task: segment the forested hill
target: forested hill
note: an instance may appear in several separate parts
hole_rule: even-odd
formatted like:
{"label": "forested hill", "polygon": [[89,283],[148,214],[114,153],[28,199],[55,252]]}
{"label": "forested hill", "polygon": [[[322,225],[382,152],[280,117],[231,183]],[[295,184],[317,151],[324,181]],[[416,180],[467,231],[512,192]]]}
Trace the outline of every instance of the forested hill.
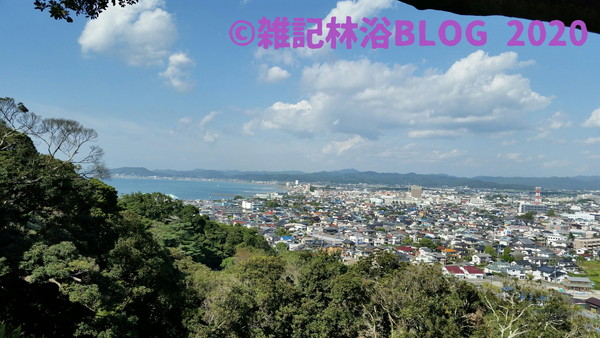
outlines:
{"label": "forested hill", "polygon": [[141,167],[123,167],[110,170],[113,175],[118,175],[142,177],[155,177],[217,179],[232,179],[287,182],[297,180],[310,183],[330,183],[349,184],[358,183],[392,185],[418,185],[426,187],[454,187],[467,186],[473,188],[489,188],[531,190],[537,186],[541,186],[545,189],[552,190],[600,190],[600,176],[550,177],[499,177],[481,176],[469,178],[438,174],[422,174],[410,173],[406,174],[392,173],[381,173],[370,171],[363,172],[352,169],[306,173],[299,171],[272,172],[268,171],[227,171],[198,169],[186,171],[168,170],[151,170]]}

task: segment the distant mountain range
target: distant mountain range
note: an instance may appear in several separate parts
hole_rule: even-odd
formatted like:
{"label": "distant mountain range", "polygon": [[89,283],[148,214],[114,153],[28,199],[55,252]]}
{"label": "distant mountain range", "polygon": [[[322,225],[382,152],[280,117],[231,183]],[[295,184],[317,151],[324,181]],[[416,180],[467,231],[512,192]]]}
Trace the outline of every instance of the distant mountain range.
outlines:
{"label": "distant mountain range", "polygon": [[370,171],[363,172],[353,169],[307,173],[299,171],[262,171],[214,170],[197,169],[188,171],[166,170],[151,170],[141,167],[124,167],[112,169],[110,174],[120,176],[185,178],[216,179],[229,179],[290,182],[297,180],[310,183],[355,184],[360,183],[390,185],[418,185],[426,187],[456,187],[467,186],[473,188],[488,188],[530,190],[537,186],[541,186],[545,190],[600,190],[600,176],[550,177],[501,177],[479,176],[471,178],[459,177],[441,174],[422,174],[410,173],[406,174],[392,173],[381,173]]}

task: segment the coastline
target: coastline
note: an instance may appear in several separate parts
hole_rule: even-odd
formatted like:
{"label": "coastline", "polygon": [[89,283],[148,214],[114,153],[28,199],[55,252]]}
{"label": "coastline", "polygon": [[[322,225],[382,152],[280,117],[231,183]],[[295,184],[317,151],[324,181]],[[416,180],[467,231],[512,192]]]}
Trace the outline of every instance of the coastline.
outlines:
{"label": "coastline", "polygon": [[279,186],[285,189],[285,185],[278,181],[265,181],[253,180],[231,179],[224,178],[222,179],[198,178],[190,177],[179,177],[157,176],[142,176],[126,175],[114,174],[109,178],[104,180],[109,181],[114,178],[117,179],[136,179],[159,180],[186,181],[218,182],[242,183],[247,184],[253,184],[272,185]]}
{"label": "coastline", "polygon": [[154,177],[147,177],[123,175],[115,175],[108,179],[102,180],[107,184],[112,186],[117,190],[119,195],[138,192],[147,193],[158,192],[176,197],[177,199],[186,200],[214,200],[231,199],[237,196],[253,196],[257,194],[265,194],[275,192],[286,192],[287,188],[279,182],[267,181],[250,181],[226,179],[181,178],[152,176]]}

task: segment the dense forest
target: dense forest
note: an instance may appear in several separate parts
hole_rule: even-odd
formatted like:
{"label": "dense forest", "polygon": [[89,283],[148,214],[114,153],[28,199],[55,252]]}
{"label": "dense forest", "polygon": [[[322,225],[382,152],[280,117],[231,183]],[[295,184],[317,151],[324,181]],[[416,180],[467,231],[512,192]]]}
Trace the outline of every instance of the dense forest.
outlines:
{"label": "dense forest", "polygon": [[[37,336],[55,337],[78,336],[122,337],[126,336],[159,337],[534,337],[595,336],[597,327],[559,293],[540,290],[534,285],[515,285],[501,289],[486,287],[479,289],[472,285],[443,275],[439,266],[401,264],[393,253],[384,253],[363,259],[350,266],[341,263],[338,256],[324,252],[288,252],[284,248],[272,249],[256,230],[217,223],[200,214],[197,208],[158,193],[118,196],[114,188],[83,173],[80,164],[38,152],[28,130],[16,130],[5,114],[0,126],[0,337]],[[7,102],[17,118],[26,116],[26,108]]]}

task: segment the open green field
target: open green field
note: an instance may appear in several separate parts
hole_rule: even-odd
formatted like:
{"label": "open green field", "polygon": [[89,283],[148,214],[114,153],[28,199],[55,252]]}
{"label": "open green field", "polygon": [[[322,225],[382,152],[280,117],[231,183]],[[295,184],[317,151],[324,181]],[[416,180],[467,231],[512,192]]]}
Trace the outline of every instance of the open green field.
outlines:
{"label": "open green field", "polygon": [[577,275],[580,276],[586,276],[591,280],[594,282],[594,289],[600,290],[600,261],[584,261],[582,262],[578,262],[577,264],[586,272],[585,275]]}

